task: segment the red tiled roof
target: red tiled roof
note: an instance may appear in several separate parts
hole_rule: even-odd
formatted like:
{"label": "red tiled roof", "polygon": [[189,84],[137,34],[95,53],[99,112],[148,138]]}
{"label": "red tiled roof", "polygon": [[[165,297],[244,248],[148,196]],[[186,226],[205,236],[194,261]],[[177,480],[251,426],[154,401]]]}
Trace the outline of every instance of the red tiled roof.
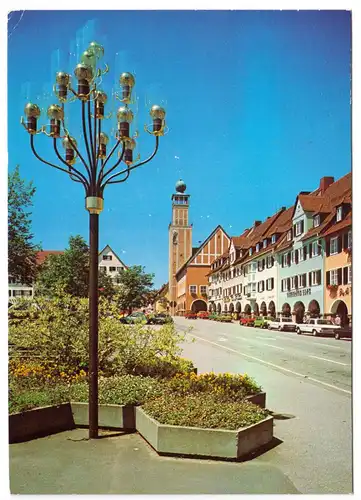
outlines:
{"label": "red tiled roof", "polygon": [[40,251],[37,253],[36,260],[37,265],[39,265],[43,264],[49,255],[59,255],[64,253],[64,251],[56,251],[51,250],[47,251]]}
{"label": "red tiled roof", "polygon": [[334,233],[351,226],[352,224],[352,214],[350,211],[345,218],[339,222],[333,225],[328,228],[326,228],[325,232],[322,233],[323,237]]}

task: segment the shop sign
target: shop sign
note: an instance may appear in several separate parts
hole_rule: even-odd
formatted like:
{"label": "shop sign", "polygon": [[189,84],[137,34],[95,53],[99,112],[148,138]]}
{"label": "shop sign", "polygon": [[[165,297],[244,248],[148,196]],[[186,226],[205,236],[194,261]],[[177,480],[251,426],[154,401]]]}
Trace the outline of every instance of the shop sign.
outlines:
{"label": "shop sign", "polygon": [[287,298],[289,298],[301,296],[311,295],[311,288],[306,288],[308,289],[303,289],[290,292],[287,293]]}

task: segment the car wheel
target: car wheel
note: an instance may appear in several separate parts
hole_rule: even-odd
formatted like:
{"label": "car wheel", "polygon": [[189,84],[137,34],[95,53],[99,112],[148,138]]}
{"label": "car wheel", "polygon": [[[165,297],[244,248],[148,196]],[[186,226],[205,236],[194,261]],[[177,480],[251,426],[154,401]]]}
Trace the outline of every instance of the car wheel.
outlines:
{"label": "car wheel", "polygon": [[340,340],[341,338],[340,334],[339,333],[335,333],[335,338],[336,340]]}
{"label": "car wheel", "polygon": [[282,326],[279,326],[278,329],[278,331],[282,331]]}
{"label": "car wheel", "polygon": [[296,329],[296,333],[299,335],[302,333],[299,327]]}
{"label": "car wheel", "polygon": [[268,325],[268,330],[271,330],[272,329],[271,325]]}
{"label": "car wheel", "polygon": [[312,333],[313,336],[318,336],[318,334],[316,330],[313,330]]}

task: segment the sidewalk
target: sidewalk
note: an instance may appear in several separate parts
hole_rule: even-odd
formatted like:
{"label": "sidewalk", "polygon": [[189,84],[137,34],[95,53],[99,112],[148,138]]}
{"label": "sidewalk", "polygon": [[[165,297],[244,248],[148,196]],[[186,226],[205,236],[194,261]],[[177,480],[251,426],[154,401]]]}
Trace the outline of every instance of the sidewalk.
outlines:
{"label": "sidewalk", "polygon": [[232,494],[252,493],[267,494],[299,493],[288,478],[278,468],[267,463],[252,461],[240,463],[160,457],[143,439],[139,434],[129,434],[101,431],[102,439],[87,441],[88,429],[77,429],[26,442],[10,445],[10,486],[12,494]]}

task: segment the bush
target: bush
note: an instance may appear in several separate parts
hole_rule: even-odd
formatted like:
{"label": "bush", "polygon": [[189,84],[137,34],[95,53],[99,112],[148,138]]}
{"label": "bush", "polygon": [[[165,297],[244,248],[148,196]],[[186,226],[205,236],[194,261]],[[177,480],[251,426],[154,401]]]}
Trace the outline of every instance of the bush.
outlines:
{"label": "bush", "polygon": [[257,385],[255,381],[246,374],[242,375],[221,374],[209,373],[198,375],[191,373],[189,374],[179,374],[167,382],[167,387],[170,392],[182,395],[211,394],[220,401],[229,401],[227,402],[243,401],[246,396],[258,393],[263,389]]}
{"label": "bush", "polygon": [[178,374],[187,373],[194,373],[196,369],[192,361],[182,358],[178,357],[172,358],[160,357],[156,357],[145,365],[138,365],[135,369],[133,373],[136,375],[148,376],[160,378],[169,378],[173,377]]}
{"label": "bush", "polygon": [[145,402],[143,408],[146,413],[162,424],[193,427],[225,429],[233,430],[254,424],[264,419],[268,414],[267,410],[262,409],[256,405],[248,402],[220,402],[216,400],[210,395],[203,395],[201,399],[197,395],[187,396],[182,396],[175,394],[170,394]]}
{"label": "bush", "polygon": [[[86,379],[74,383],[68,384],[60,380],[55,384],[51,381],[36,379],[31,377],[26,379],[26,386],[24,382],[25,377],[18,378],[11,376],[9,386],[9,413],[25,411],[34,408],[48,405],[64,403],[69,401],[88,402],[88,383]],[[99,377],[99,404],[115,404],[122,405],[141,404],[148,400],[161,395],[164,389],[161,383],[155,378],[126,375],[117,377]]]}
{"label": "bush", "polygon": [[[65,295],[52,299],[38,298],[35,303],[37,307],[28,307],[25,314],[20,310],[19,314],[13,313],[13,317],[9,321],[9,341],[13,346],[13,355],[20,359],[22,355],[15,350],[20,347],[27,349],[27,360],[38,360],[42,363],[50,362],[64,371],[73,371],[79,369],[88,370],[88,299],[81,299]],[[157,357],[175,358],[182,352],[178,345],[185,340],[186,333],[178,332],[172,323],[166,324],[157,329],[140,325],[126,325],[119,323],[120,315],[115,304],[100,297],[99,306],[99,369],[108,375],[118,373],[129,374],[136,373],[137,368],[154,363]]]}

